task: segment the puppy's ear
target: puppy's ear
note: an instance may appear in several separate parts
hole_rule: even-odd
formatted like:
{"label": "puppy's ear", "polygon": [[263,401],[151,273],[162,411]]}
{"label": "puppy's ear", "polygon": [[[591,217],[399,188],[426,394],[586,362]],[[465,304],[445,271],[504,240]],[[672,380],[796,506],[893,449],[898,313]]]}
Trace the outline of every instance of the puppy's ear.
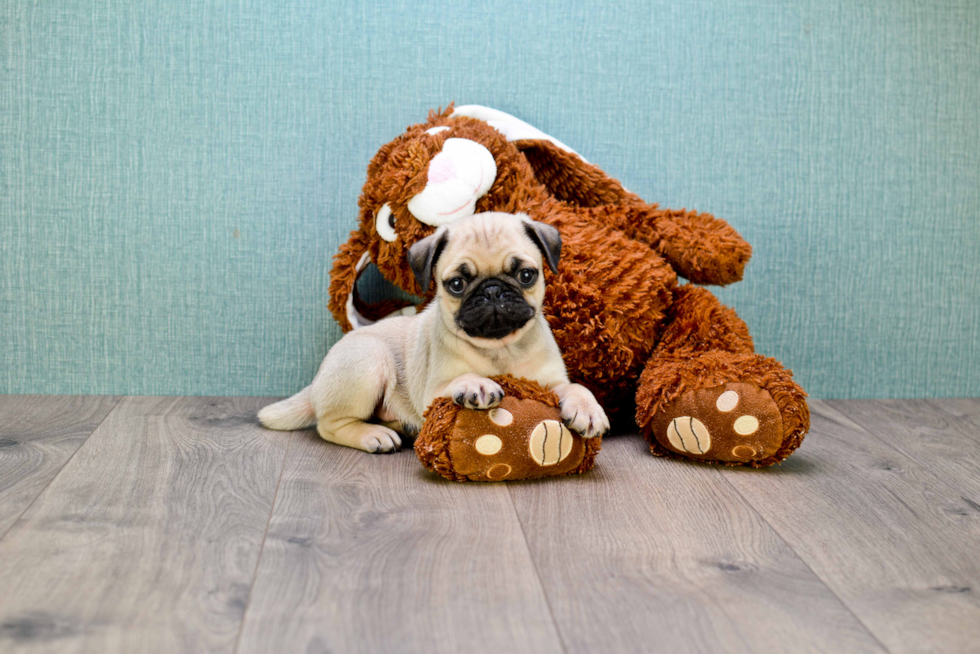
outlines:
{"label": "puppy's ear", "polygon": [[559,231],[552,226],[532,220],[524,215],[524,227],[528,236],[539,248],[552,272],[557,273],[562,244],[562,240]]}
{"label": "puppy's ear", "polygon": [[430,285],[431,278],[438,260],[448,241],[448,232],[447,228],[442,228],[411,246],[408,253],[408,262],[423,293],[427,293]]}

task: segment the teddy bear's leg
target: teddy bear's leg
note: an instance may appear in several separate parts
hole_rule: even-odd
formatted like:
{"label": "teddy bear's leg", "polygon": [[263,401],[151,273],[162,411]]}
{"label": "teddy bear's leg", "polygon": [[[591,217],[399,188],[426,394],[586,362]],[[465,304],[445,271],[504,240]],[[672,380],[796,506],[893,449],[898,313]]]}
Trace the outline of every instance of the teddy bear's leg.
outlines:
{"label": "teddy bear's leg", "polygon": [[670,321],[656,350],[641,375],[637,397],[637,422],[653,453],[660,456],[674,456],[707,462],[764,467],[783,460],[799,446],[809,426],[809,413],[803,390],[792,380],[792,373],[775,360],[755,353],[746,325],[733,310],[724,306],[706,289],[690,285],[679,288]]}
{"label": "teddy bear's leg", "polygon": [[451,398],[438,397],[426,411],[424,425],[415,442],[416,453],[425,467],[453,481],[500,481],[582,473],[592,468],[596,455],[601,447],[601,438],[584,438],[563,424],[558,395],[528,380],[502,376],[493,378],[506,393],[498,406],[489,410],[466,409],[454,403]]}

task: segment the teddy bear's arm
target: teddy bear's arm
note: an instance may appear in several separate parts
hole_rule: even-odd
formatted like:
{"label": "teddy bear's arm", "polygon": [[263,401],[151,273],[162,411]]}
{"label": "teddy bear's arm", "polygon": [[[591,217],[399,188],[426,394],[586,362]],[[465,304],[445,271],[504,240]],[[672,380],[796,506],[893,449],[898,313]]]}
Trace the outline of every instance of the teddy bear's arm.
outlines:
{"label": "teddy bear's arm", "polygon": [[329,290],[330,299],[328,307],[344,332],[373,323],[391,315],[412,315],[424,305],[414,302],[407,298],[388,298],[374,303],[366,303],[359,298],[356,289],[357,282],[361,273],[371,262],[368,253],[368,237],[361,231],[353,231],[348,241],[341,246],[334,259]]}
{"label": "teddy bear's arm", "polygon": [[549,141],[541,139],[522,139],[513,142],[525,156],[537,179],[555,198],[575,207],[585,208],[605,225],[613,226],[652,246],[667,259],[679,274],[696,283],[725,285],[741,279],[744,267],[751,254],[751,248],[726,222],[710,215],[682,210],[663,209],[646,203],[596,166],[585,161],[575,153],[561,148]]}
{"label": "teddy bear's arm", "polygon": [[751,247],[728,223],[709,214],[684,210],[664,209],[652,205],[638,211],[646,218],[637,225],[637,236],[653,245],[678,273],[693,283],[724,285],[741,280],[746,265],[751,256]]}
{"label": "teddy bear's arm", "polygon": [[347,241],[340,248],[338,252],[334,257],[330,278],[328,308],[344,332],[351,331],[354,327],[349,320],[347,303],[354,289],[358,275],[358,266],[363,256],[368,253],[366,236],[361,230],[354,230]]}
{"label": "teddy bear's arm", "polygon": [[621,230],[629,237],[647,244],[667,260],[677,273],[694,283],[722,285],[740,281],[745,266],[751,255],[751,247],[728,223],[709,214],[678,209],[663,209],[656,205],[608,205],[585,209],[589,221]]}

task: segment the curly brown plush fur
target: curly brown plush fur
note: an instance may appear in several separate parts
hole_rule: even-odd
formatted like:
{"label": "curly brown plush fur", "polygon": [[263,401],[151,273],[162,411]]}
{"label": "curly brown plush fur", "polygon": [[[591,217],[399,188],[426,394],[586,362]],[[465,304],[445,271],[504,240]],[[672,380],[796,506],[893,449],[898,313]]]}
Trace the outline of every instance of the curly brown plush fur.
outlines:
{"label": "curly brown plush fur", "polygon": [[[476,211],[522,212],[559,229],[564,243],[558,273],[545,272],[546,297],[544,310],[572,379],[590,388],[611,414],[636,399],[638,423],[655,452],[735,464],[766,465],[786,456],[798,446],[809,424],[804,394],[780,363],[754,354],[746,324],[705,289],[678,284],[678,275],[696,283],[727,284],[740,280],[752,249],[727,223],[708,214],[663,208],[642,201],[597,167],[543,139],[510,141],[483,120],[454,115],[452,106],[445,111],[431,112],[428,121],[414,126],[379,150],[371,162],[360,200],[360,225],[335,259],[332,275],[330,309],[345,330],[352,328],[347,315],[347,297],[370,319],[384,312],[359,302],[354,293],[357,276],[353,269],[366,251],[384,277],[409,294],[424,295],[405,259],[409,247],[435,229],[415,218],[406,206],[428,183],[428,166],[448,138],[467,139],[486,147],[497,165],[497,175],[488,192],[477,200]],[[728,422],[715,415],[687,416],[684,411],[712,412],[708,395],[671,404],[672,398],[707,389],[725,398],[739,397]],[[397,237],[392,242],[379,237],[374,216],[385,203],[391,207]],[[711,442],[725,445],[726,451],[702,452],[686,441],[710,428],[726,430]],[[650,416],[674,411],[683,412],[663,425]],[[747,386],[728,387],[723,384],[749,384],[761,389],[759,396]],[[426,132],[435,127],[449,127],[433,135]]]}
{"label": "curly brown plush fur", "polygon": [[[509,461],[523,456],[528,447],[530,431],[522,429],[501,429],[489,426],[504,441],[500,452],[475,471],[464,475],[453,457],[453,451],[469,454],[463,441],[471,441],[487,432],[487,428],[470,433],[460,427],[459,413],[466,411],[447,398],[437,398],[426,412],[424,426],[415,441],[415,452],[426,468],[452,481],[512,479],[527,479],[548,476],[579,474],[590,470],[601,447],[601,438],[583,439],[576,434],[576,447],[572,448],[567,459],[561,463],[549,466],[538,466],[524,457],[524,462],[530,469],[528,473],[517,476],[504,475],[488,479],[484,471],[488,468],[512,467],[496,461],[505,459]],[[493,377],[501,386],[509,399],[532,400],[549,409],[541,410],[541,417],[553,421],[560,419],[558,397],[552,392],[544,389],[534,382],[509,376]],[[530,423],[535,426],[541,421],[535,420]]]}

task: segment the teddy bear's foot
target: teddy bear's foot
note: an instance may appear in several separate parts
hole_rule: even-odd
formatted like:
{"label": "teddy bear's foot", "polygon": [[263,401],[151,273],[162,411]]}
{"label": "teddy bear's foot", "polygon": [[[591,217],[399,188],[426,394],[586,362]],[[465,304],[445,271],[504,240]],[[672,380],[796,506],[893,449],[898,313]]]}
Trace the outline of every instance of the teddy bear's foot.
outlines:
{"label": "teddy bear's foot", "polygon": [[768,392],[751,383],[731,382],[710,388],[688,391],[666,406],[653,420],[650,425],[652,434],[661,446],[677,454],[697,459],[737,464],[744,464],[772,457],[778,451],[784,440],[783,422],[777,405]]}
{"label": "teddy bear's foot", "polygon": [[[443,435],[446,439],[444,452],[452,468],[452,479],[479,481],[498,481],[560,475],[578,472],[584,462],[589,468],[594,457],[589,441],[572,432],[561,422],[559,413],[554,408],[535,400],[505,396],[498,407],[487,410],[464,409],[456,411],[456,418],[452,429]],[[424,452],[432,438],[425,432],[421,447],[417,444],[417,452]],[[446,477],[442,470],[435,470]]]}
{"label": "teddy bear's foot", "polygon": [[580,473],[591,469],[601,445],[601,438],[584,438],[563,425],[556,395],[527,380],[504,377],[495,377],[506,394],[496,407],[486,410],[467,409],[459,406],[447,398],[437,398],[426,413],[425,423],[415,443],[416,453],[426,467],[448,479],[459,481],[504,481]]}
{"label": "teddy bear's foot", "polygon": [[782,461],[799,447],[809,427],[809,412],[803,391],[792,379],[792,374],[777,361],[757,354],[710,351],[692,355],[685,353],[652,358],[641,377],[637,397],[637,423],[653,454],[691,459],[711,463],[765,467]]}

